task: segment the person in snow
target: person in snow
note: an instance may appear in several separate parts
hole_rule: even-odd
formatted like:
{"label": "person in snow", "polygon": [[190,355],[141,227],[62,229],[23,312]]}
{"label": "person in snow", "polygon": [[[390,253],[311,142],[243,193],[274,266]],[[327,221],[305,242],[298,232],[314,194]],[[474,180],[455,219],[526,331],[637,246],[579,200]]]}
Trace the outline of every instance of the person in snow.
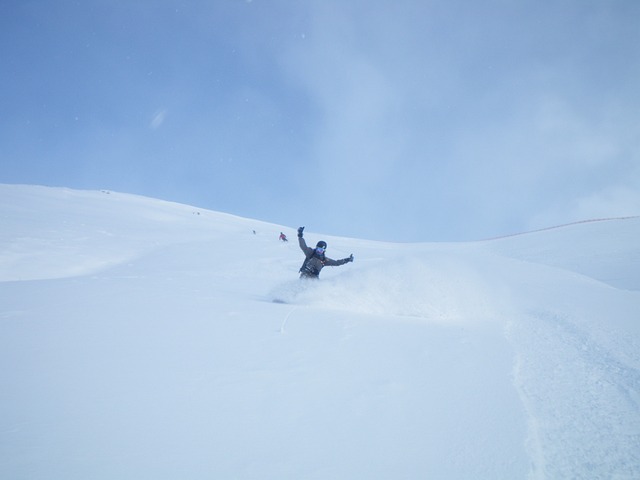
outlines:
{"label": "person in snow", "polygon": [[283,232],[280,232],[279,240],[285,242],[289,241],[288,240],[286,236]]}
{"label": "person in snow", "polygon": [[303,236],[304,227],[299,227],[298,232],[299,245],[305,255],[305,259],[300,269],[300,278],[318,279],[320,272],[324,266],[339,266],[354,261],[353,254],[346,258],[338,260],[332,259],[325,256],[325,252],[327,248],[327,243],[323,241],[319,241],[315,248],[308,247]]}

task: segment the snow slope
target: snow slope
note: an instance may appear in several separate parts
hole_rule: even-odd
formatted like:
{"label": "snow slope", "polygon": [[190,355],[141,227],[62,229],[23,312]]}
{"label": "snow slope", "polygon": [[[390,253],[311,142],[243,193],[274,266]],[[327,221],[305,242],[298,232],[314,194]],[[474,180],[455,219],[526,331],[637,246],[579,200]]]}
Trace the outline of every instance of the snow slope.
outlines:
{"label": "snow slope", "polygon": [[[640,478],[640,218],[600,221],[485,242],[457,244],[392,244],[320,235],[307,225],[309,243],[325,239],[333,259],[355,253],[355,263],[323,270],[321,282],[301,289],[296,272],[303,259],[291,228],[132,195],[29,186],[0,185],[0,201],[0,479],[413,479]],[[277,241],[280,230],[290,235],[288,244]],[[290,304],[272,303],[273,297],[286,298]]]}

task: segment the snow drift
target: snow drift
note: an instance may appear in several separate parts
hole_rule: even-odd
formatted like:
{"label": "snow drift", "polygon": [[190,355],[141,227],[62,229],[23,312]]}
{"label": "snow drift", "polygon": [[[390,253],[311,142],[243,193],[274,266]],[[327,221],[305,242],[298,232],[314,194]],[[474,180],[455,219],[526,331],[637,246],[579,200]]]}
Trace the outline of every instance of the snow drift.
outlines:
{"label": "snow drift", "polygon": [[[105,191],[90,192],[56,188],[2,185],[0,249],[0,393],[0,477],[33,479],[294,478],[320,479],[459,478],[640,478],[640,218],[585,223],[492,241],[457,244],[392,244],[306,233],[310,240],[326,239],[333,259],[355,253],[355,263],[323,271],[321,281],[302,288],[296,274],[303,257],[295,242],[278,242],[280,230],[294,240],[296,224],[290,228],[158,200]],[[275,297],[286,297],[287,304],[272,303]]]}

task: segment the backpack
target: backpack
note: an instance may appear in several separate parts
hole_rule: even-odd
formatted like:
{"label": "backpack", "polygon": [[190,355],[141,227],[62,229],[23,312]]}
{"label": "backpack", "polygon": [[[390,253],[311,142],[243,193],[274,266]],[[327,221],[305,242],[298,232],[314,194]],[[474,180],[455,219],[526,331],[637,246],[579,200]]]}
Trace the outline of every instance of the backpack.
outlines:
{"label": "backpack", "polygon": [[314,257],[318,258],[323,265],[325,262],[324,253],[321,258],[316,252],[314,248],[311,256],[305,258],[305,260],[302,265],[299,272],[307,275],[316,277],[319,276],[320,271],[315,267],[313,265],[309,265],[309,261]]}

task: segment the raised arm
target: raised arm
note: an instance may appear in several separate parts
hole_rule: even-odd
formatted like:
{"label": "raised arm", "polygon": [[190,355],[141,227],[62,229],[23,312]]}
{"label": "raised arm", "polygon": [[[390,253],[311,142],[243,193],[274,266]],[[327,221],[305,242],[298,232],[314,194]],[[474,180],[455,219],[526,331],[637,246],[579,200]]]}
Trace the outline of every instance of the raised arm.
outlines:
{"label": "raised arm", "polygon": [[299,245],[301,249],[307,257],[312,253],[313,249],[307,246],[306,242],[303,237],[303,233],[304,227],[300,227],[298,230],[298,237]]}
{"label": "raised arm", "polygon": [[299,245],[301,249],[305,254],[305,255],[309,255],[312,250],[311,248],[306,245],[306,242],[304,238],[302,237],[298,237]]}

